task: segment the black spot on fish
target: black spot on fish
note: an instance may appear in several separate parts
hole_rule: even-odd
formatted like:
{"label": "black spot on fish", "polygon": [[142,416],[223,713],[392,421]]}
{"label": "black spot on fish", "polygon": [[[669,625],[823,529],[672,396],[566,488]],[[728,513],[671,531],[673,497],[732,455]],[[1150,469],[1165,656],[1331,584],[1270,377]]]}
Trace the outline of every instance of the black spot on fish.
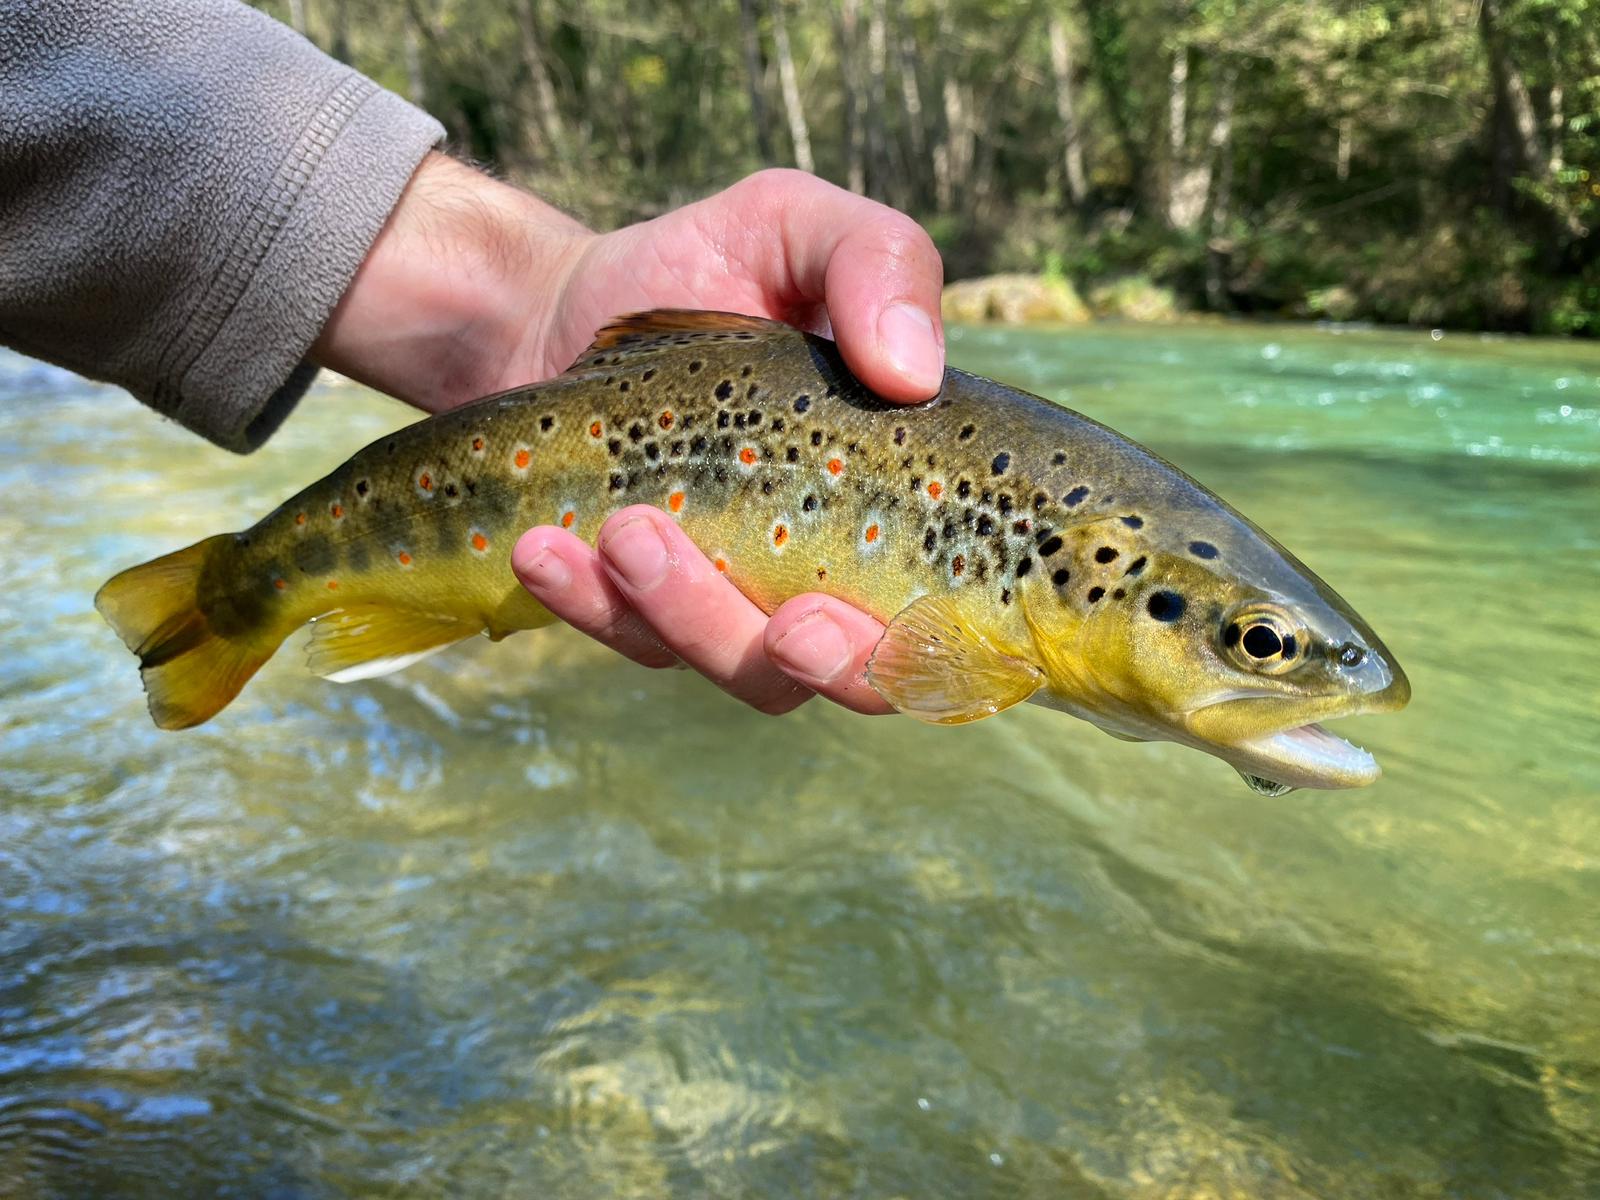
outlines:
{"label": "black spot on fish", "polygon": [[1126,597],[1125,589],[1118,587],[1113,590],[1112,594],[1113,600],[1120,600]]}
{"label": "black spot on fish", "polygon": [[396,452],[397,447],[397,443],[395,440],[391,440],[386,443],[386,452],[392,454]]}
{"label": "black spot on fish", "polygon": [[1065,464],[1067,457],[1065,452],[1057,451],[1053,456],[1052,461],[1053,465],[1060,466]]}
{"label": "black spot on fish", "polygon": [[818,506],[817,498],[813,495],[807,495],[804,499],[802,505],[803,512],[811,512],[816,510]]}
{"label": "black spot on fish", "polygon": [[967,440],[975,433],[975,426],[969,423],[962,427],[958,435],[960,440]]}
{"label": "black spot on fish", "polygon": [[926,456],[925,461],[926,465],[931,468],[936,466],[936,456],[930,453]]}
{"label": "black spot on fish", "polygon": [[1063,586],[1070,580],[1070,571],[1066,568],[1060,568],[1052,573],[1052,581],[1057,588]]}
{"label": "black spot on fish", "polygon": [[741,377],[747,378],[751,375],[753,368],[751,365],[746,364],[741,369]]}
{"label": "black spot on fish", "polygon": [[369,482],[365,479],[361,479],[356,482],[354,489],[358,497],[365,497],[369,490]]}
{"label": "black spot on fish", "polygon": [[1086,597],[1089,603],[1096,603],[1105,595],[1105,588],[1098,586],[1094,586],[1089,589]]}
{"label": "black spot on fish", "polygon": [[764,417],[760,409],[753,409],[749,411],[747,418],[750,425],[753,426],[758,425]]}
{"label": "black spot on fish", "polygon": [[773,482],[770,480],[763,480],[761,487],[762,495],[771,495],[773,490]]}
{"label": "black spot on fish", "polygon": [[925,552],[932,553],[935,549],[937,545],[937,532],[934,528],[930,527],[926,529],[923,541],[923,547]]}
{"label": "black spot on fish", "polygon": [[707,446],[707,439],[702,435],[697,435],[691,440],[689,450],[692,455],[697,455],[703,453]]}
{"label": "black spot on fish", "polygon": [[810,438],[811,446],[815,447],[822,445],[824,434],[819,430],[812,432]]}
{"label": "black spot on fish", "polygon": [[621,439],[613,437],[607,441],[608,452],[613,456],[620,455],[622,448],[622,443]]}
{"label": "black spot on fish", "polygon": [[682,440],[674,440],[671,444],[669,453],[675,457],[681,456],[684,452],[685,444]]}
{"label": "black spot on fish", "polygon": [[1126,515],[1121,518],[1122,523],[1126,526],[1132,529],[1139,529],[1144,525],[1143,519],[1135,515]]}
{"label": "black spot on fish", "polygon": [[[1186,608],[1186,602],[1182,596],[1175,592],[1165,590],[1152,593],[1147,601],[1147,611],[1153,619],[1163,622],[1172,622],[1178,620],[1183,614]],[[1229,628],[1235,642],[1238,637],[1238,629],[1236,625]]]}
{"label": "black spot on fish", "polygon": [[955,522],[948,520],[944,522],[941,531],[941,536],[946,539],[953,538],[957,531]]}
{"label": "black spot on fish", "polygon": [[770,423],[769,428],[773,433],[780,433],[784,431],[786,427],[785,421],[782,417],[773,419]]}
{"label": "black spot on fish", "polygon": [[702,370],[703,364],[700,360],[693,360],[689,362],[687,369],[690,374],[695,374]]}
{"label": "black spot on fish", "polygon": [[629,391],[631,386],[630,381],[624,379],[618,385],[619,392],[625,393]]}
{"label": "black spot on fish", "polygon": [[1009,514],[1014,507],[1012,497],[1008,494],[1001,494],[998,501],[998,511],[1003,515]]}
{"label": "black spot on fish", "polygon": [[1211,543],[1197,540],[1190,542],[1188,548],[1191,554],[1199,558],[1209,560],[1217,558],[1219,553],[1216,547]]}
{"label": "black spot on fish", "polygon": [[644,449],[647,460],[656,461],[659,457],[659,449],[657,444],[653,441],[646,444]]}
{"label": "black spot on fish", "polygon": [[554,422],[553,417],[547,415],[541,417],[539,423],[540,430],[544,432],[549,432],[553,426]]}
{"label": "black spot on fish", "polygon": [[644,371],[641,376],[641,382],[649,382],[657,373],[655,368],[649,368]]}
{"label": "black spot on fish", "polygon": [[714,395],[718,400],[725,401],[731,397],[733,388],[731,380],[725,379],[718,384],[714,390]]}
{"label": "black spot on fish", "polygon": [[1117,549],[1109,546],[1103,546],[1098,548],[1095,554],[1095,561],[1102,564],[1109,563],[1116,559],[1119,553]]}
{"label": "black spot on fish", "polygon": [[971,482],[965,479],[962,479],[958,482],[956,491],[959,498],[966,499],[971,496]]}
{"label": "black spot on fish", "polygon": [[991,464],[992,474],[999,475],[1004,474],[1010,465],[1011,457],[1009,453],[1002,451],[994,457]]}
{"label": "black spot on fish", "polygon": [[628,429],[628,438],[635,443],[640,442],[644,436],[644,429],[640,423],[635,422]]}
{"label": "black spot on fish", "polygon": [[733,422],[736,429],[744,429],[747,423],[747,419],[745,413],[736,413],[733,418]]}
{"label": "black spot on fish", "polygon": [[906,429],[903,427],[896,427],[893,438],[895,446],[903,446],[906,435]]}
{"label": "black spot on fish", "polygon": [[1147,557],[1141,556],[1133,561],[1124,572],[1124,577],[1137,576],[1142,572],[1147,564]]}
{"label": "black spot on fish", "polygon": [[808,411],[810,404],[810,397],[806,394],[802,394],[795,399],[793,406],[795,414],[803,414]]}
{"label": "black spot on fish", "polygon": [[337,560],[333,543],[325,535],[313,534],[304,537],[297,541],[290,552],[291,561],[303,572],[314,574],[324,573],[332,568]]}
{"label": "black spot on fish", "polygon": [[1033,565],[1032,557],[1024,556],[1018,562],[1016,568],[1016,577],[1020,579],[1030,573]]}
{"label": "black spot on fish", "polygon": [[798,447],[790,445],[786,448],[785,457],[787,462],[792,464],[798,462],[800,454]]}
{"label": "black spot on fish", "polygon": [[445,485],[443,492],[446,498],[453,499],[459,497],[459,489],[456,484],[452,482]]}
{"label": "black spot on fish", "polygon": [[730,422],[730,415],[725,411],[719,411],[717,415],[716,428],[723,429],[727,428]]}
{"label": "black spot on fish", "polygon": [[1062,497],[1063,503],[1070,507],[1076,506],[1089,495],[1089,487],[1080,484]]}
{"label": "black spot on fish", "polygon": [[609,490],[614,491],[618,491],[623,490],[626,484],[626,477],[619,473],[611,473],[609,480]]}
{"label": "black spot on fish", "polygon": [[1036,493],[1033,499],[1032,507],[1036,513],[1042,511],[1049,499],[1047,495],[1043,493]]}
{"label": "black spot on fish", "polygon": [[1011,604],[1012,593],[1010,589],[1003,589],[1001,593],[1001,600],[1002,604],[1007,605]]}
{"label": "black spot on fish", "polygon": [[1059,551],[1064,543],[1059,535],[1051,535],[1039,544],[1038,550],[1041,555],[1048,557]]}
{"label": "black spot on fish", "polygon": [[976,526],[977,533],[981,536],[986,536],[992,533],[994,529],[994,524],[991,518],[987,515],[983,515],[978,518]]}

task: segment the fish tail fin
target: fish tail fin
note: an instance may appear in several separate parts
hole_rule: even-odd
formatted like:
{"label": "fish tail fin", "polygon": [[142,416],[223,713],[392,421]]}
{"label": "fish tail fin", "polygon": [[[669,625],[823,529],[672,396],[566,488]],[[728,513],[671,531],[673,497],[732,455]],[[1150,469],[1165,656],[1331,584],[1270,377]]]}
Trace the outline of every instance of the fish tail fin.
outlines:
{"label": "fish tail fin", "polygon": [[199,603],[199,587],[202,571],[212,556],[231,548],[232,535],[220,535],[122,572],[104,584],[94,599],[97,609],[140,661],[140,671],[152,718],[160,729],[183,729],[202,723],[226,706],[277,648],[287,631],[254,627],[219,635]]}

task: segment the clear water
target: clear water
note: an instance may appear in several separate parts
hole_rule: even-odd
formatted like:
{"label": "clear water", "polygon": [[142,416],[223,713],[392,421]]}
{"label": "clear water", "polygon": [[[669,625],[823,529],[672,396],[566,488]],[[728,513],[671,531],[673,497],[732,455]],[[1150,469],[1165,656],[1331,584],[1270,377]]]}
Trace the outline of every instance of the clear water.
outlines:
{"label": "clear water", "polygon": [[1150,444],[1261,520],[1368,615],[1409,669],[1417,697],[1408,712],[1347,727],[1389,770],[1373,789],[1262,800],[1222,764],[1171,746],[1132,746],[1031,706],[958,731],[855,717],[818,703],[779,721],[747,713],[686,672],[646,673],[559,629],[452,652],[388,680],[337,688],[304,675],[291,647],[220,720],[189,734],[158,734],[146,719],[131,659],[91,610],[92,591],[113,570],[248,520],[409,414],[349,387],[321,390],[263,453],[240,461],[156,420],[119,394],[11,357],[0,362],[0,1195],[1059,1197],[1581,1197],[1600,1192],[1600,352],[1574,345],[1251,326],[952,334],[956,362],[1062,399]]}

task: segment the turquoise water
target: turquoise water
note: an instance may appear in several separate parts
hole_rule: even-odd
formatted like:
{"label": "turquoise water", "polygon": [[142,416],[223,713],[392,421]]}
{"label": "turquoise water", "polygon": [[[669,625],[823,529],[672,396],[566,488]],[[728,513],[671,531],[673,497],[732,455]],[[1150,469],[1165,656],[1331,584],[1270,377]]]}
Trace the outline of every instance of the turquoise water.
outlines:
{"label": "turquoise water", "polygon": [[260,455],[238,460],[160,422],[117,393],[15,358],[0,358],[0,1191],[1,1195],[1003,1197],[1586,1197],[1600,1194],[1600,351],[1564,344],[1254,325],[1040,332],[951,331],[953,361],[1062,400],[1148,443],[1259,520],[1366,614],[1411,674],[1413,707],[1346,726],[1388,769],[1373,789],[1262,800],[1222,764],[1173,746],[1131,746],[1032,705],[960,730],[857,717],[817,703],[778,721],[748,713],[687,672],[645,672],[558,629],[447,653],[392,678],[336,688],[280,654],[220,720],[181,735],[148,724],[131,659],[91,610],[92,591],[112,571],[252,518],[409,414],[353,387],[323,387]]}

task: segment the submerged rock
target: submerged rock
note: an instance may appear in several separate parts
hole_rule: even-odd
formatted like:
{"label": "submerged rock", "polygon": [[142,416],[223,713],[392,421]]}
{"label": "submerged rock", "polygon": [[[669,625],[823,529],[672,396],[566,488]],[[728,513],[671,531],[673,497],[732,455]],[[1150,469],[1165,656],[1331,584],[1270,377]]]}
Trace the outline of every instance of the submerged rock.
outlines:
{"label": "submerged rock", "polygon": [[945,320],[978,323],[991,322],[1013,325],[1044,323],[1077,324],[1087,322],[1091,314],[1070,282],[1064,279],[1016,273],[995,275],[961,281],[945,287],[942,298],[942,313]]}

